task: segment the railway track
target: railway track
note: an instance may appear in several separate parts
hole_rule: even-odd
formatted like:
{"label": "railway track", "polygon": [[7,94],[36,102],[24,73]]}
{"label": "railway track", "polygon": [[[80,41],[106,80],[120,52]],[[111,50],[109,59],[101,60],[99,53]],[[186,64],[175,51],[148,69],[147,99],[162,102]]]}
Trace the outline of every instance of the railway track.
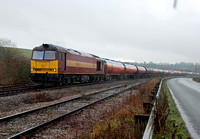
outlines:
{"label": "railway track", "polygon": [[99,81],[101,82],[85,83],[78,83],[78,82],[72,85],[62,86],[49,86],[43,87],[42,85],[32,84],[28,85],[16,86],[10,86],[0,87],[0,97],[5,97],[9,96],[16,95],[24,93],[28,93],[28,92],[32,91],[36,90],[34,91],[46,90],[50,90],[61,89],[73,87],[86,86],[98,84],[100,84],[112,82],[113,81]]}
{"label": "railway track", "polygon": [[29,85],[14,86],[10,86],[0,87],[0,97],[4,97],[8,96],[15,95],[26,92],[39,88],[43,87],[41,85],[31,84]]}
{"label": "railway track", "polygon": [[[121,93],[127,92],[127,91],[131,90],[133,86],[134,86],[140,83],[136,83],[131,85],[129,84],[122,85],[99,91],[90,94],[84,95],[79,95],[78,97],[50,105],[35,109],[27,111],[26,111],[12,115],[0,118],[0,126],[1,128],[0,135],[5,135],[5,138],[19,138],[23,136],[28,137],[37,132],[44,129],[48,126],[53,124],[54,123],[63,119],[64,117],[72,115],[85,109],[95,104],[105,100],[113,97]],[[18,127],[16,126],[20,125],[20,127],[15,129],[16,128],[10,129],[10,127],[16,127]],[[20,123],[21,120],[27,124]]]}
{"label": "railway track", "polygon": [[77,83],[72,85],[64,86],[47,86],[43,87],[42,85],[31,85],[15,86],[10,86],[0,87],[0,97],[5,97],[9,96],[16,95],[29,92],[35,90],[35,91],[46,90],[51,90],[60,89],[73,87],[80,86],[85,86],[95,84],[99,84],[104,83],[106,82],[97,82],[93,83]]}

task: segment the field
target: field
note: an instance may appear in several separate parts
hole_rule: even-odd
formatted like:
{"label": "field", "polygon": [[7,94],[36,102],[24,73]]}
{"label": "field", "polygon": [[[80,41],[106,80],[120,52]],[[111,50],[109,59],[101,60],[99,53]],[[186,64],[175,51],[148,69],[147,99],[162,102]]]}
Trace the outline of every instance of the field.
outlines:
{"label": "field", "polygon": [[21,54],[23,56],[28,59],[30,59],[31,58],[32,50],[28,49],[17,48],[17,49]]}

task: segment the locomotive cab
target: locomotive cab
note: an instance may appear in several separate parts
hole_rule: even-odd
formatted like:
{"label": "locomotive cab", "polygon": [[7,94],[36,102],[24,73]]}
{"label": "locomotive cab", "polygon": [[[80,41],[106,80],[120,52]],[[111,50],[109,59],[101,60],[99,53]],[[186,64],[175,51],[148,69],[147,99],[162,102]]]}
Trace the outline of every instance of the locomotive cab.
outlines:
{"label": "locomotive cab", "polygon": [[57,78],[58,70],[58,61],[59,53],[57,49],[50,45],[44,44],[42,46],[34,48],[32,53],[31,64],[31,79],[35,82],[51,82],[56,81],[58,77]]}

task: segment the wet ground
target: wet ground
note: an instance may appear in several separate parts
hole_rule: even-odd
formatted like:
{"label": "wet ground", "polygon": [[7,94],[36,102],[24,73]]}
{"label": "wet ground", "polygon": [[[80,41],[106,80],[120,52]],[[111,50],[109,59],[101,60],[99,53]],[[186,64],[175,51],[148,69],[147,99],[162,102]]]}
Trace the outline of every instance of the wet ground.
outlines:
{"label": "wet ground", "polygon": [[200,83],[198,83],[192,80],[192,78],[176,78],[168,80],[167,85],[168,83],[168,87],[178,109],[185,123],[188,130],[192,137],[192,138],[196,139],[200,138]]}

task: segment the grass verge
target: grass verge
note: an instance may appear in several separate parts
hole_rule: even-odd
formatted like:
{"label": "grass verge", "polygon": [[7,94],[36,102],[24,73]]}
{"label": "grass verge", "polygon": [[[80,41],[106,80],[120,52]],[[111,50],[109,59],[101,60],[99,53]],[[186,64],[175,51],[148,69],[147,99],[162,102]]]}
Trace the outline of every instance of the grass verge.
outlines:
{"label": "grass verge", "polygon": [[158,139],[166,138],[179,139],[183,138],[184,139],[190,138],[190,136],[187,130],[186,129],[184,122],[181,117],[177,109],[170,93],[167,86],[167,80],[163,80],[165,81],[163,82],[160,94],[161,95],[165,93],[166,93],[168,104],[168,109],[164,112],[169,115],[168,116],[166,122],[164,126],[162,126],[161,130],[158,132],[154,130],[154,134],[153,138]]}
{"label": "grass verge", "polygon": [[200,78],[196,78],[198,77],[192,79],[195,80],[193,81],[200,82]]}

